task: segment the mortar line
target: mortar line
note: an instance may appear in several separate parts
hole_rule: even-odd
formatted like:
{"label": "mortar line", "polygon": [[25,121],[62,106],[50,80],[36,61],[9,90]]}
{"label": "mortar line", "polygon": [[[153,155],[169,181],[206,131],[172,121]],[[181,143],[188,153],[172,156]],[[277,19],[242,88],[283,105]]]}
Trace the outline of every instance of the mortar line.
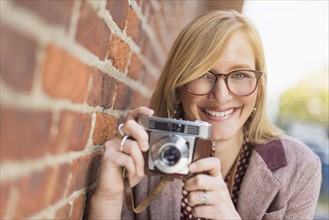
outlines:
{"label": "mortar line", "polygon": [[[155,16],[159,24],[159,28],[160,34],[161,36],[165,36],[167,31],[169,31],[168,28],[167,16],[163,16],[162,12],[161,14],[156,12]],[[169,53],[170,48],[174,42],[174,41],[176,37],[177,33],[176,34],[174,37],[171,33],[171,35],[167,37],[171,39],[166,41],[161,41],[164,43],[167,50],[166,52]],[[171,16],[170,16],[172,18],[168,18],[174,20]]]}
{"label": "mortar line", "polygon": [[128,37],[125,30],[121,30],[118,26],[114,21],[110,14],[110,12],[102,5],[98,2],[97,1],[89,0],[89,2],[94,9],[96,11],[97,11],[99,17],[104,19],[105,22],[109,29],[115,34],[128,44],[131,50],[137,54],[143,62],[148,70],[151,76],[156,79],[159,77],[158,74],[160,70],[153,65],[151,61],[142,54],[141,51],[140,47],[130,38],[132,37]]}
{"label": "mortar line", "polygon": [[126,110],[121,110],[105,109],[99,106],[94,107],[87,104],[86,103],[82,104],[73,103],[68,100],[63,100],[54,99],[44,94],[36,96],[32,94],[27,94],[15,91],[6,85],[0,77],[0,83],[1,91],[0,96],[1,102],[4,106],[15,107],[23,109],[36,110],[46,110],[54,112],[58,112],[62,110],[70,110],[75,112],[86,113],[91,114],[95,112],[106,113],[104,114],[112,115],[118,118],[121,116],[125,116],[127,112]]}
{"label": "mortar line", "polygon": [[54,219],[55,217],[56,212],[61,208],[70,203],[82,195],[85,195],[88,189],[88,187],[86,187],[82,189],[74,192],[68,197],[61,200],[47,208],[27,218],[28,219],[32,220],[37,219]]}
{"label": "mortar line", "polygon": [[23,176],[25,176],[37,171],[43,170],[49,167],[55,167],[62,164],[67,163],[71,164],[74,160],[85,156],[93,154],[93,153],[103,151],[103,147],[101,144],[100,146],[96,146],[92,148],[89,147],[82,151],[74,152],[68,152],[64,154],[58,155],[46,155],[39,159],[30,160],[10,161],[6,161],[1,163],[0,184],[16,180]]}
{"label": "mortar line", "polygon": [[43,66],[46,56],[46,46],[47,45],[39,43],[36,52],[36,63],[33,78],[32,83],[33,81],[31,96],[35,97],[36,100],[43,96],[42,88],[43,74],[42,76]]}
{"label": "mortar line", "polygon": [[77,30],[78,23],[80,12],[81,4],[82,6],[81,0],[76,0],[73,4],[72,13],[70,22],[69,27],[68,38],[73,42],[75,39],[76,34]]}
{"label": "mortar line", "polygon": [[159,1],[154,0],[150,0],[150,3],[155,10],[158,11],[160,10],[160,6],[158,2]]}
{"label": "mortar line", "polygon": [[5,219],[12,219],[13,215],[14,215],[16,206],[20,195],[19,191],[15,185],[13,185],[10,189],[9,194],[7,202],[6,200],[7,205],[6,209],[1,211],[5,211],[4,218]]}
{"label": "mortar line", "polygon": [[156,35],[152,28],[149,25],[141,10],[136,1],[129,0],[130,3],[132,7],[135,11],[142,23],[142,27],[150,39],[150,43],[154,46],[155,51],[157,51],[157,55],[160,60],[165,60],[166,58],[166,54],[165,52],[157,40]]}
{"label": "mortar line", "polygon": [[[79,44],[75,42],[70,41],[66,35],[65,30],[61,27],[49,25],[41,20],[29,11],[20,8],[12,5],[12,3],[6,2],[5,7],[1,7],[1,13],[3,18],[3,22],[8,24],[12,27],[36,39],[43,44],[54,43],[63,49],[69,52],[82,61],[88,65],[95,67],[103,66],[102,63],[106,62],[106,66],[111,66],[110,70],[117,69],[112,66],[111,62],[106,61],[102,61],[95,55],[90,52]],[[122,75],[122,73],[118,74],[113,74],[108,71],[106,73],[110,75],[125,84],[138,91],[145,96],[149,98],[151,91],[142,84],[128,77]],[[29,27],[34,26],[33,32]],[[23,23],[19,21],[25,21]]]}

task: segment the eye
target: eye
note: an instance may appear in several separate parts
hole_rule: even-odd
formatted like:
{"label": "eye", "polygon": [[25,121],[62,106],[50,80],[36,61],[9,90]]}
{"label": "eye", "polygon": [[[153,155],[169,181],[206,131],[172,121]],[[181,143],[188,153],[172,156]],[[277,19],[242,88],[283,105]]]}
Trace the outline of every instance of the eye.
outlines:
{"label": "eye", "polygon": [[236,78],[244,78],[245,76],[246,75],[242,72],[236,72],[232,74],[231,77]]}
{"label": "eye", "polygon": [[236,79],[240,79],[249,78],[251,77],[249,73],[245,72],[244,72],[238,71],[240,72],[232,72],[234,73],[230,74],[230,78]]}
{"label": "eye", "polygon": [[197,79],[213,79],[214,77],[214,75],[212,73],[208,72],[204,74]]}

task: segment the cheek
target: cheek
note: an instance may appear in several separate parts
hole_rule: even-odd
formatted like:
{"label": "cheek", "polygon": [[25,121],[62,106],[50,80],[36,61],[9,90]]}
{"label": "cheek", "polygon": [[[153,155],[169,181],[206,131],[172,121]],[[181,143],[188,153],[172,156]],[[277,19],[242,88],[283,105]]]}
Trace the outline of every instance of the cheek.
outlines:
{"label": "cheek", "polygon": [[183,111],[184,111],[186,117],[189,117],[187,118],[192,119],[192,115],[194,115],[194,113],[196,110],[196,105],[197,107],[195,100],[192,98],[185,98],[187,99],[183,99],[182,102]]}
{"label": "cheek", "polygon": [[245,109],[245,113],[247,114],[248,118],[249,116],[252,112],[254,108],[255,106],[256,108],[256,103],[258,95],[256,92],[255,93],[247,97],[246,97],[242,100],[244,104]]}
{"label": "cheek", "polygon": [[179,97],[181,101],[184,113],[184,118],[188,120],[194,120],[199,117],[197,117],[197,104],[199,101],[200,97],[192,95],[185,90],[180,90],[180,94]]}

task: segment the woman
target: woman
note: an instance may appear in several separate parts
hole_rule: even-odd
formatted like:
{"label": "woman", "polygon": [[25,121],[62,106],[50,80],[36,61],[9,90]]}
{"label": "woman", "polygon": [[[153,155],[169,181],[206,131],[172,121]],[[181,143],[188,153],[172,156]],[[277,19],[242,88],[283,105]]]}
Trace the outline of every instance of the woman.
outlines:
{"label": "woman", "polygon": [[[266,77],[267,77],[264,56],[260,38],[252,24],[240,14],[234,11],[214,11],[195,19],[183,29],[173,46],[151,101],[151,108],[141,107],[130,111],[125,122],[119,129],[119,133],[132,137],[127,139],[119,135],[105,144],[105,151],[100,171],[99,181],[91,200],[89,218],[117,219],[121,218],[154,219],[189,219],[193,217],[213,219],[312,219],[319,194],[321,178],[320,160],[305,145],[289,137],[282,135],[268,120],[265,115]],[[206,121],[212,125],[211,139],[215,145],[213,156],[197,160],[189,165],[189,170],[194,176],[184,181],[176,179],[165,186],[147,210],[137,215],[127,209],[124,200],[124,184],[122,174],[122,167],[127,170],[130,183],[134,187],[136,199],[139,203],[159,183],[159,176],[145,176],[143,153],[149,149],[148,135],[136,119],[141,115],[154,115],[162,117]]]}

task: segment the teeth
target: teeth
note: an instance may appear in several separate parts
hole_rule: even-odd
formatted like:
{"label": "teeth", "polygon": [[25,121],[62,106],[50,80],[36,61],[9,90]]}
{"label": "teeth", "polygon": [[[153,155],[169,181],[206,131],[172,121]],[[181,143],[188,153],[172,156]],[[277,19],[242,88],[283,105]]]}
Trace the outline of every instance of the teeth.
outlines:
{"label": "teeth", "polygon": [[227,111],[222,112],[218,112],[206,109],[205,110],[206,112],[212,116],[220,117],[224,117],[230,115],[234,110],[235,109],[231,109]]}

